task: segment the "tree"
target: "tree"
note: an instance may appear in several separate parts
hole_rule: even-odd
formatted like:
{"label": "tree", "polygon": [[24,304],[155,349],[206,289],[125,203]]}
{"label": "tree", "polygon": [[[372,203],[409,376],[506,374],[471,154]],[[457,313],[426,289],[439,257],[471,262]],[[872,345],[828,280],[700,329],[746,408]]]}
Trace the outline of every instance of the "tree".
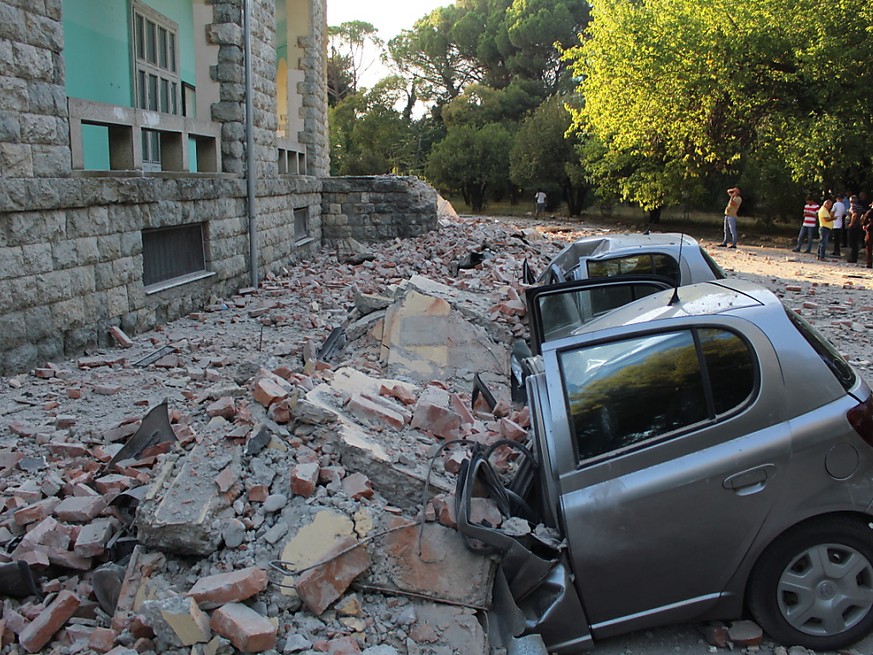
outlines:
{"label": "tree", "polygon": [[454,5],[437,9],[415,22],[412,30],[405,30],[388,42],[390,58],[404,76],[416,81],[419,94],[423,99],[435,101],[441,104],[457,96],[467,84],[480,80],[482,75],[481,68],[475,60],[461,54],[451,35],[451,31],[460,14],[460,9]]}
{"label": "tree", "polygon": [[331,146],[331,174],[348,175],[361,175],[391,173],[405,173],[418,164],[418,156],[411,123],[395,107],[404,90],[404,81],[393,76],[379,81],[371,91],[364,90],[343,99],[329,111],[329,119]]}
{"label": "tree", "polygon": [[372,66],[375,61],[368,53],[368,47],[381,48],[385,43],[379,38],[377,29],[370,23],[363,21],[349,21],[328,28],[329,46],[327,74],[329,105],[333,106],[346,97],[358,92],[361,75]]}
{"label": "tree", "polygon": [[512,144],[512,137],[508,129],[496,122],[479,127],[464,125],[449,128],[446,137],[434,146],[427,163],[427,176],[436,186],[462,193],[466,204],[476,211],[480,211],[485,205],[487,190],[505,187],[508,181],[508,171],[509,155]]}
{"label": "tree", "polygon": [[571,116],[562,97],[556,96],[549,99],[532,112],[519,129],[511,154],[510,177],[515,184],[524,187],[536,186],[549,188],[558,187],[566,200],[569,213],[574,216],[579,214],[590,187],[585,181],[575,140],[565,135],[571,124]]}
{"label": "tree", "polygon": [[619,185],[621,197],[650,207],[684,196],[683,188],[713,174],[741,171],[745,159],[775,156],[784,162],[794,182],[826,188],[853,174],[851,169],[865,160],[865,138],[873,126],[873,108],[862,97],[871,80],[869,70],[856,65],[873,57],[873,40],[869,36],[873,7],[867,0],[842,0],[828,4],[806,0],[739,0],[730,4],[692,0],[599,0],[593,7],[593,20],[581,45],[566,52],[585,102],[574,114],[574,125],[589,144],[595,136],[608,165],[599,178],[617,180],[608,170],[630,172]]}

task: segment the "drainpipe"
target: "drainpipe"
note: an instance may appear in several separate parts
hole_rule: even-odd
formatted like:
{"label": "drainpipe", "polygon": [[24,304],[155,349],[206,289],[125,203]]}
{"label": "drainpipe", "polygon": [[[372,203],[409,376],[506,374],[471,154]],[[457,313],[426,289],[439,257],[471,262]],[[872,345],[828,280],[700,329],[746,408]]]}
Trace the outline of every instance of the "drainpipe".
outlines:
{"label": "drainpipe", "polygon": [[258,262],[256,212],[256,188],[254,150],[252,49],[251,38],[251,0],[243,0],[244,6],[244,18],[243,23],[244,41],[245,77],[245,117],[247,202],[250,261],[251,287],[258,288]]}

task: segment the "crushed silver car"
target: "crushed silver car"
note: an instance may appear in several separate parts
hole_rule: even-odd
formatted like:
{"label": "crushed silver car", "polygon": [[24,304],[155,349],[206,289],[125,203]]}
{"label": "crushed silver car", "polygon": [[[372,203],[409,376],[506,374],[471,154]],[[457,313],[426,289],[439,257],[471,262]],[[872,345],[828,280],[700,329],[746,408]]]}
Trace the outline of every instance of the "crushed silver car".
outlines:
{"label": "crushed silver car", "polygon": [[[571,653],[591,647],[599,639],[663,624],[740,618],[747,609],[775,641],[817,650],[839,649],[858,641],[873,629],[873,399],[866,381],[808,323],[767,290],[745,281],[719,280],[655,292],[604,313],[574,330],[549,328],[554,315],[546,301],[578,308],[597,306],[599,294],[632,293],[639,280],[608,280],[572,287],[563,302],[550,287],[531,288],[527,298],[535,351],[526,383],[531,415],[531,443],[517,446],[518,465],[511,480],[502,480],[489,462],[490,450],[476,450],[462,469],[456,491],[458,528],[471,548],[500,555],[507,593],[495,605],[516,613],[517,635],[540,635],[551,653]],[[502,525],[478,524],[471,519],[472,496],[489,496],[504,516]]]}
{"label": "crushed silver car", "polygon": [[569,245],[556,256],[537,280],[541,283],[557,283],[572,280],[647,274],[661,276],[681,285],[726,278],[725,273],[696,240],[689,236],[675,233],[654,233],[650,234],[623,234],[585,237]]}

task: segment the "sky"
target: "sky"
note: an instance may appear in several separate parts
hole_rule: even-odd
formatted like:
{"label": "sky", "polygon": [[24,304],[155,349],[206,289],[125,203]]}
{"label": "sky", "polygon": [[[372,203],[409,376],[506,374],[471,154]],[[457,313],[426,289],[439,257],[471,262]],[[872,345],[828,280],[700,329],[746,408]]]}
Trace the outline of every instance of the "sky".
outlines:
{"label": "sky", "polygon": [[380,37],[386,41],[397,34],[402,30],[411,28],[416,20],[431,12],[434,8],[453,4],[453,0],[408,0],[404,1],[390,0],[327,0],[327,21],[329,25],[337,25],[343,22],[355,20],[361,20],[373,24],[379,31]]}
{"label": "sky", "polygon": [[[327,25],[338,25],[344,22],[358,20],[369,22],[378,30],[380,38],[386,42],[404,29],[411,29],[415,21],[439,7],[453,4],[454,0],[327,0]],[[385,72],[377,62],[363,75],[362,84],[368,87],[374,82],[385,76]]]}

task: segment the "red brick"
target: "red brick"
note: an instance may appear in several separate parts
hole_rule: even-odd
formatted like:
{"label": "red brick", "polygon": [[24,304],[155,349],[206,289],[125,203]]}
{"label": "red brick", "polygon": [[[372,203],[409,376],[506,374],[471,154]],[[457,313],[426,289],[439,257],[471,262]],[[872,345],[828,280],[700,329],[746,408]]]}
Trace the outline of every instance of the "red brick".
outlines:
{"label": "red brick", "polygon": [[116,395],[124,388],[120,385],[95,385],[92,390],[95,394],[107,396]]}
{"label": "red brick", "polygon": [[504,438],[515,441],[524,441],[527,435],[527,431],[523,427],[512,421],[506,418],[500,418],[498,421],[499,429]]}
{"label": "red brick", "polygon": [[380,395],[394,398],[405,405],[414,405],[416,401],[416,397],[410,390],[403,386],[398,384],[389,388],[384,384],[380,386],[379,393]]}
{"label": "red brick", "polygon": [[270,621],[247,606],[240,603],[230,603],[214,611],[211,618],[211,627],[215,632],[231,641],[234,647],[245,653],[255,653],[275,648],[276,642],[276,628]]}
{"label": "red brick", "polygon": [[53,497],[26,506],[19,509],[13,513],[13,518],[16,524],[21,525],[26,525],[39,522],[50,516],[60,502],[60,499]]}
{"label": "red brick", "polygon": [[52,637],[74,614],[80,603],[79,599],[74,593],[65,590],[60,592],[52,603],[35,619],[25,628],[19,636],[19,643],[27,652],[36,653],[49,643]]}
{"label": "red brick", "polygon": [[75,522],[82,523],[90,521],[99,515],[107,506],[105,499],[101,496],[71,496],[66,498],[57,505],[54,510],[54,515],[60,520],[66,522]]}
{"label": "red brick", "polygon": [[328,653],[332,655],[356,655],[361,653],[360,646],[355,638],[351,636],[345,636],[329,640],[326,645]]}
{"label": "red brick", "polygon": [[214,480],[219,490],[222,494],[227,492],[233,487],[237,480],[232,467],[227,465],[214,479]]}
{"label": "red brick", "polygon": [[[325,555],[324,562],[297,576],[296,587],[302,601],[316,615],[322,614],[329,605],[342,596],[357,576],[366,571],[370,563],[369,555],[364,547],[354,547],[357,543],[353,537],[344,537]],[[349,550],[341,555],[337,554]]]}
{"label": "red brick", "polygon": [[260,484],[249,487],[247,492],[249,501],[254,502],[264,502],[269,495],[269,488],[265,485]]}
{"label": "red brick", "polygon": [[326,467],[322,467],[319,472],[319,482],[323,484],[329,484],[333,482],[338,482],[342,480],[346,473],[344,467],[340,466],[328,466]]}
{"label": "red brick", "polygon": [[402,430],[408,421],[408,414],[399,408],[395,409],[387,406],[361,394],[354,394],[345,408],[349,414],[364,421],[376,424],[386,424],[397,430]]}
{"label": "red brick", "polygon": [[118,346],[122,348],[129,348],[133,346],[133,342],[121,329],[116,326],[110,326],[109,332],[112,337]]}
{"label": "red brick", "polygon": [[429,386],[419,399],[415,407],[411,423],[412,427],[426,431],[438,437],[445,438],[455,438],[462,423],[462,419],[459,414],[449,407],[450,403],[449,393],[434,386]]}
{"label": "red brick", "polygon": [[133,481],[127,476],[115,474],[110,474],[101,477],[95,480],[95,488],[102,494],[112,493],[117,494],[127,490],[133,486]]}
{"label": "red brick", "polygon": [[225,396],[210,404],[206,409],[207,416],[213,417],[220,416],[228,420],[232,419],[236,416],[237,410],[233,397]]}
{"label": "red brick", "polygon": [[250,567],[226,573],[201,578],[186,595],[191,597],[206,609],[227,603],[245,600],[267,588],[268,578],[265,571],[257,567]]}
{"label": "red brick", "polygon": [[117,636],[116,632],[108,628],[102,628],[98,627],[92,631],[88,641],[88,646],[93,650],[100,653],[105,653],[113,648]]}
{"label": "red brick", "polygon": [[362,498],[371,498],[374,493],[370,480],[363,473],[354,473],[343,479],[342,484],[344,490],[347,495],[355,500],[359,500]]}
{"label": "red brick", "polygon": [[311,463],[305,463],[294,466],[291,471],[291,490],[296,494],[305,497],[309,497],[314,493],[317,483],[319,475],[319,466],[316,461]]}
{"label": "red brick", "polygon": [[256,401],[264,407],[268,407],[273,403],[288,397],[289,393],[275,382],[267,378],[262,378],[255,383],[253,392],[253,396]]}

